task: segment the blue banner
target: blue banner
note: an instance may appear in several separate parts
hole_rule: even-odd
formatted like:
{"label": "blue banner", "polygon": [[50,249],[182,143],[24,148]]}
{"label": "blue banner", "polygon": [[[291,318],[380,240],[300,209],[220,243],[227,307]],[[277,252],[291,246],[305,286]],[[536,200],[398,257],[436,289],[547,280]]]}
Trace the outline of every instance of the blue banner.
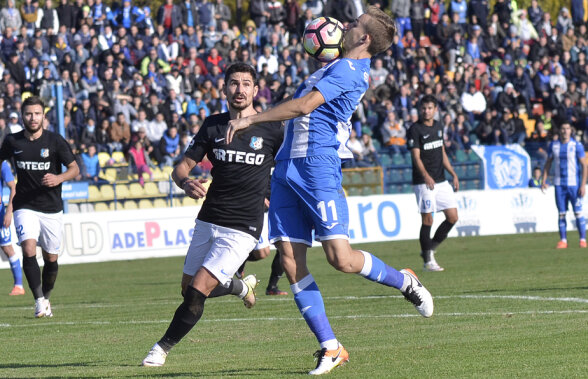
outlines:
{"label": "blue banner", "polygon": [[531,175],[531,161],[527,152],[518,144],[501,146],[494,146],[476,145],[471,147],[482,160],[484,165],[485,189],[499,189],[526,188]]}
{"label": "blue banner", "polygon": [[[66,182],[62,184],[62,200],[87,199],[88,197],[88,182]],[[5,205],[9,198],[9,188],[5,186],[2,189],[2,201]]]}

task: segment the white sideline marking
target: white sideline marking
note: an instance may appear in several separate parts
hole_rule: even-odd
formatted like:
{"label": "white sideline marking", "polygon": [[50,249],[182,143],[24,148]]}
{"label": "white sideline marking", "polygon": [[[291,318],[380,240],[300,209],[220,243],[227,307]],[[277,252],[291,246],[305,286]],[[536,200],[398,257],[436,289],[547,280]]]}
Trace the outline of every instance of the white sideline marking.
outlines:
{"label": "white sideline marking", "polygon": [[[22,327],[49,326],[68,325],[72,326],[85,325],[112,325],[147,324],[169,324],[170,320],[164,320],[140,321],[135,320],[123,321],[92,321],[70,322],[66,321],[46,322],[38,322],[27,324],[0,324],[0,328],[6,327]],[[441,313],[433,315],[436,317],[458,317],[481,316],[501,316],[524,315],[541,315],[564,314],[572,314],[576,313],[583,314],[588,314],[588,310],[564,310],[560,311],[534,311],[512,312],[473,312],[469,313],[465,312]],[[198,321],[202,323],[234,322],[287,321],[303,321],[303,317],[268,317],[266,318],[228,318],[206,319]],[[420,318],[420,315],[411,313],[412,314],[384,315],[360,315],[338,316],[329,316],[329,319],[376,319],[399,318]]]}
{"label": "white sideline marking", "polygon": [[[445,296],[441,295],[432,297],[435,299],[505,299],[516,300],[539,301],[556,301],[588,304],[588,299],[583,298],[561,297],[547,297],[533,296],[511,295],[457,295]],[[52,308],[61,309],[73,309],[78,308],[82,309],[93,308],[119,308],[129,306],[136,303],[127,302],[125,303],[114,303],[110,304],[106,303],[86,304],[71,304],[52,306]],[[380,296],[343,296],[323,297],[324,300],[361,300],[384,299],[396,298],[403,299],[403,296],[393,295],[384,295]],[[272,297],[274,296],[263,296],[261,302],[271,302],[292,301],[292,297],[288,296]],[[172,300],[151,301],[150,305],[180,304],[180,299]],[[234,302],[236,300],[227,296],[227,299],[211,299],[215,304],[220,303],[227,303]],[[12,310],[28,310],[33,308],[30,305],[25,307],[19,307],[9,308]]]}

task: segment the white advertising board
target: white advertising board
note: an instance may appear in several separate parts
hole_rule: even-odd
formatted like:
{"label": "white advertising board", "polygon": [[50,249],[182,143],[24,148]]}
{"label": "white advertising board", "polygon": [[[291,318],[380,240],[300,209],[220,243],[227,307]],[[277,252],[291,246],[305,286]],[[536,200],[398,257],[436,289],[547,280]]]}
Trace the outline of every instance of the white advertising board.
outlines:
{"label": "white advertising board", "polygon": [[[96,262],[185,255],[191,236],[199,207],[175,207],[177,208],[85,213],[64,215],[64,247],[59,259],[61,264]],[[544,193],[537,189],[519,189],[457,192],[459,220],[449,237],[557,231],[557,212],[555,207],[553,187]],[[418,238],[421,223],[414,195],[410,194],[380,195],[348,198],[350,218],[349,230],[352,243],[404,240]],[[568,228],[575,228],[573,213],[568,213]],[[3,256],[0,268],[9,268],[7,259]],[[435,227],[445,218],[439,214],[435,219]],[[13,227],[12,239],[17,242]],[[584,211],[588,210],[588,204],[584,204]],[[21,250],[14,243],[18,254]],[[415,240],[415,251],[419,245]]]}

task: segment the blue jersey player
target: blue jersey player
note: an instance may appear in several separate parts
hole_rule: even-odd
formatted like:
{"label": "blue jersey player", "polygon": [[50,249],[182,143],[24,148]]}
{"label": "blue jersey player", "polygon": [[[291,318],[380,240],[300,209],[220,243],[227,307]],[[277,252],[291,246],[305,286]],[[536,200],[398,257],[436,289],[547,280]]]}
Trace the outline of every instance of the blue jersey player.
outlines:
{"label": "blue jersey player", "polygon": [[4,254],[8,257],[14,281],[14,285],[9,295],[13,296],[24,295],[25,291],[23,286],[21,265],[19,257],[16,255],[12,246],[10,226],[12,221],[13,214],[12,201],[14,197],[16,185],[9,164],[4,160],[1,165],[1,173],[2,191],[6,185],[9,189],[9,198],[8,203],[0,202],[0,220],[2,220],[2,224],[0,228],[0,246]]}
{"label": "blue jersey player", "polygon": [[269,216],[271,241],[277,245],[282,255],[282,263],[299,310],[320,344],[321,350],[317,352],[318,363],[311,375],[325,374],[349,360],[349,354],[337,340],[327,318],[321,293],[306,264],[307,247],[311,246],[313,228],[315,238],[322,243],[328,262],[339,271],[359,274],[370,280],[399,289],[424,317],[430,317],[433,312],[433,299],[411,270],[396,270],[368,252],[353,250],[349,244],[347,204],[341,184],[341,159],[351,158],[352,154],[346,147],[350,129],[350,118],[368,87],[370,57],[385,50],[391,45],[396,29],[394,21],[382,11],[372,6],[346,29],[343,45],[345,55],[314,73],[299,87],[292,100],[259,114],[231,121],[226,140],[231,141],[235,132],[261,122],[289,120],[285,128],[284,141],[276,158],[276,164],[273,176]]}
{"label": "blue jersey player", "polygon": [[582,248],[587,248],[586,239],[586,223],[585,219],[582,215],[582,199],[585,193],[585,188],[588,174],[586,164],[584,148],[582,144],[571,138],[572,130],[570,123],[563,123],[560,127],[559,136],[559,140],[553,141],[550,145],[548,151],[548,157],[543,172],[543,180],[542,189],[547,188],[547,177],[553,164],[555,172],[553,182],[555,189],[555,196],[556,204],[559,214],[559,226],[560,240],[556,246],[557,249],[567,248],[566,214],[568,203],[571,203],[576,219],[576,224],[579,232],[580,240],[579,246]]}

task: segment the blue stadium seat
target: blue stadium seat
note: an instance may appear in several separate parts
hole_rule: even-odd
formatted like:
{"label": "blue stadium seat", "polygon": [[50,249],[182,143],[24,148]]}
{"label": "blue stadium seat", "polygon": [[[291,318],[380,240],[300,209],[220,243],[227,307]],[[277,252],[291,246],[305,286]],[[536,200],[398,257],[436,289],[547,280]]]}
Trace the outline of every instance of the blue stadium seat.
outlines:
{"label": "blue stadium seat", "polygon": [[386,153],[382,153],[379,157],[382,167],[387,167],[391,166],[392,162],[391,156]]}

